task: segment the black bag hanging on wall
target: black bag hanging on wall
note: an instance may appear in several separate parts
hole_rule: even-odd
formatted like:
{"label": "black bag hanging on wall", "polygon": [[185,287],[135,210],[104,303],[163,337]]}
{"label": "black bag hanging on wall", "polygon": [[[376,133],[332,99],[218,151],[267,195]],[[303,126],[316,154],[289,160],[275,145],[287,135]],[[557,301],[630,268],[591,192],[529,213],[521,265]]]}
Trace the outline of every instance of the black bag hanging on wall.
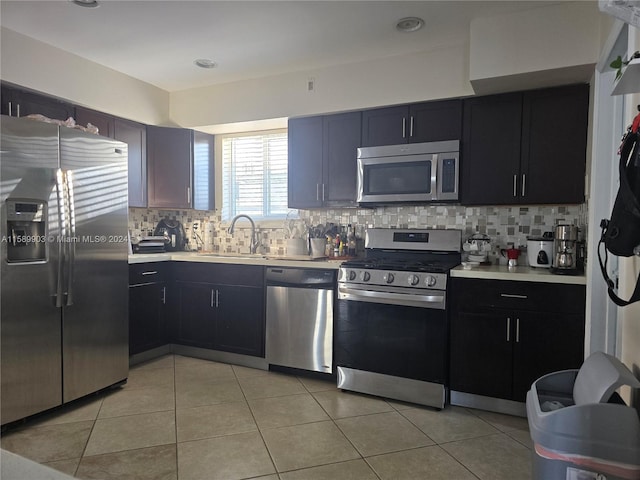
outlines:
{"label": "black bag hanging on wall", "polygon": [[[640,275],[633,293],[629,300],[622,300],[615,291],[616,285],[607,274],[608,251],[617,256],[628,257],[635,255],[640,255],[640,113],[636,117],[623,138],[620,150],[620,185],[613,208],[610,220],[602,219],[601,224],[602,233],[598,248],[598,257],[602,273],[607,284],[609,296],[616,305],[625,306],[640,300]],[[604,262],[601,253],[601,248],[604,244]]]}

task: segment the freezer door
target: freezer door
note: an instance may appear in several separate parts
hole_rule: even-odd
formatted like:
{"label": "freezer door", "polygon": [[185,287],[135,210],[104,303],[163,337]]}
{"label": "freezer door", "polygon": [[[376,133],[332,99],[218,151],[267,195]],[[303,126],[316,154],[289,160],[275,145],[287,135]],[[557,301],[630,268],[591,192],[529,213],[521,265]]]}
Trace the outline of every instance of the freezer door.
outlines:
{"label": "freezer door", "polygon": [[69,232],[71,241],[67,242],[67,259],[65,266],[65,298],[63,310],[63,401],[67,402],[124,380],[128,377],[128,193],[127,168],[127,144],[75,130],[60,128],[60,146],[61,166],[65,174],[69,200]]}
{"label": "freezer door", "polygon": [[[56,307],[58,284],[59,246],[56,241],[59,234],[56,177],[58,166],[58,127],[53,125],[2,116],[0,143],[0,229],[2,241],[0,242],[1,280],[0,288],[1,372],[0,420],[2,425],[62,404],[61,348],[61,309]],[[20,253],[34,247],[36,242],[45,245],[37,245],[36,261],[27,261],[33,256]],[[43,224],[43,230],[29,230],[34,219]],[[17,253],[9,263],[8,251],[11,247]],[[12,232],[7,231],[10,224]]]}

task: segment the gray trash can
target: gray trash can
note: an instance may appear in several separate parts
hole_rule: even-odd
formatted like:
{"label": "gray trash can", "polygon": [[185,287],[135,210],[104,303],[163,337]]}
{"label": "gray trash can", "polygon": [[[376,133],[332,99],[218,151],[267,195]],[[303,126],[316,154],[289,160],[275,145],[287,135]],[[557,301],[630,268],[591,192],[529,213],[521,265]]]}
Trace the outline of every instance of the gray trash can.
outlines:
{"label": "gray trash can", "polygon": [[615,357],[597,351],[587,358],[579,370],[569,370],[548,374],[535,381],[527,395],[526,404],[529,427],[534,446],[533,457],[533,480],[640,480],[640,412],[626,405],[616,391],[620,386],[627,385],[633,388],[640,388],[640,383],[627,368]]}

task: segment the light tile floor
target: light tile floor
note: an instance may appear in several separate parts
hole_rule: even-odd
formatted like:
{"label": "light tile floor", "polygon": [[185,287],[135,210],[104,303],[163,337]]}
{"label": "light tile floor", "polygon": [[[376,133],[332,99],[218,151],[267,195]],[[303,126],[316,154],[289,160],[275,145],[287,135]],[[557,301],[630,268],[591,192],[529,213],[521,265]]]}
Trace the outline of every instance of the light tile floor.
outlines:
{"label": "light tile floor", "polygon": [[2,448],[82,479],[225,480],[259,478],[266,480],[375,479],[402,480],[531,479],[531,448],[526,419],[452,406],[440,411],[337,390],[334,383],[179,356],[169,355],[131,368],[128,385],[92,397],[32,420],[5,433],[0,440]]}

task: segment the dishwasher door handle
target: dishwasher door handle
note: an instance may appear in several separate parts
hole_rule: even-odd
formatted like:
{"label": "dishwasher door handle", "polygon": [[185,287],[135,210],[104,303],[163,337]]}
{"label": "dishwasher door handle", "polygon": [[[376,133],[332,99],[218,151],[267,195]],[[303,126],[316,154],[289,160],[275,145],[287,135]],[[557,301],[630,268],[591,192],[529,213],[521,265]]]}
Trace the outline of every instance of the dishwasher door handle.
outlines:
{"label": "dishwasher door handle", "polygon": [[331,290],[335,288],[335,283],[307,283],[305,284],[295,283],[277,282],[267,281],[267,288],[272,287],[294,288],[301,289]]}

